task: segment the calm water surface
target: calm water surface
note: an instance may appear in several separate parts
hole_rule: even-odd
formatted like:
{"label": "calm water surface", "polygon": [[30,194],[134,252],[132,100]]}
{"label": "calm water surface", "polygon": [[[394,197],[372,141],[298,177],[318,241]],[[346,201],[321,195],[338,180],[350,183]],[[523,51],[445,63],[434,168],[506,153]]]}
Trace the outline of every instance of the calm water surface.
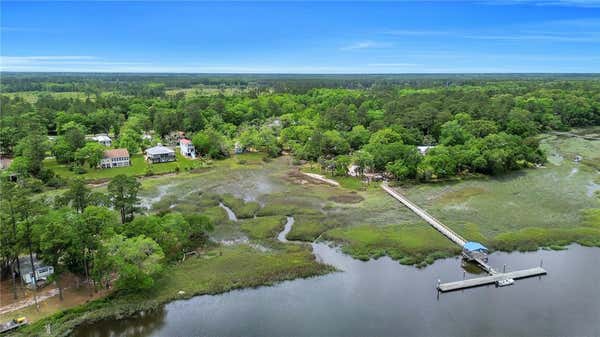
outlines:
{"label": "calm water surface", "polygon": [[[388,258],[365,262],[355,260],[324,244],[313,244],[315,253],[325,262],[336,266],[344,271],[314,278],[284,282],[275,286],[234,291],[217,296],[203,296],[172,302],[157,312],[119,321],[104,321],[78,329],[75,336],[343,336],[583,336],[600,336],[600,249],[571,246],[565,251],[540,251],[529,253],[495,253],[490,256],[490,263],[499,269],[506,263],[510,270],[538,266],[541,259],[549,274],[543,277],[520,280],[510,287],[498,288],[491,286],[438,295],[434,285],[439,277],[443,282],[463,279],[463,271],[459,258],[441,260],[423,270],[401,265]],[[466,272],[466,278],[476,276]]]}

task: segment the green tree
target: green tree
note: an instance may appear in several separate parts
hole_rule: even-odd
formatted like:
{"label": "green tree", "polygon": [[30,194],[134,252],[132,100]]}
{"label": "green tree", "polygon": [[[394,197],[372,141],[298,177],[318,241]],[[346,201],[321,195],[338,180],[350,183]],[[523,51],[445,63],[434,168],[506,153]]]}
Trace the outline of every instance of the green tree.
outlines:
{"label": "green tree", "polygon": [[23,243],[19,240],[18,225],[23,211],[22,207],[27,205],[23,205],[22,192],[18,185],[6,180],[0,181],[0,191],[2,195],[0,199],[0,222],[3,226],[0,226],[0,248],[1,254],[5,261],[9,261],[10,270],[12,281],[13,295],[16,300],[18,296],[16,284],[15,275],[20,272],[19,256],[23,248]]}
{"label": "green tree", "polygon": [[340,155],[336,157],[335,156],[334,163],[335,169],[334,174],[337,176],[344,176],[348,174],[348,168],[352,162],[352,157],[348,155]]}
{"label": "green tree", "polygon": [[74,246],[77,239],[77,227],[76,223],[81,221],[77,214],[73,213],[68,210],[63,209],[50,212],[42,218],[38,227],[39,246],[42,258],[54,267],[54,272],[53,277],[58,285],[60,298],[63,301],[63,289],[61,280],[61,276],[67,269],[65,262],[69,260],[69,255],[73,253]]}
{"label": "green tree", "polygon": [[108,208],[95,206],[87,206],[81,216],[81,221],[77,222],[76,232],[78,233],[77,247],[79,256],[82,263],[86,279],[92,276],[94,280],[98,280],[95,276],[97,271],[101,271],[99,267],[95,265],[96,257],[97,253],[101,248],[102,241],[106,240],[115,235],[115,229],[118,224],[118,217],[116,213]]}
{"label": "green tree", "polygon": [[42,163],[46,155],[46,153],[49,148],[46,136],[40,132],[33,131],[22,139],[16,146],[15,153],[19,156],[24,158],[23,164],[26,165],[27,173],[38,178],[42,170]]}
{"label": "green tree", "polygon": [[347,154],[350,150],[350,146],[348,142],[341,134],[341,133],[335,130],[329,130],[324,132],[321,140],[321,150],[323,155],[328,156],[334,156],[343,154]]}
{"label": "green tree", "polygon": [[85,137],[86,131],[84,126],[74,122],[69,122],[64,125],[60,127],[59,132],[60,137],[62,137],[70,147],[73,152],[80,148],[82,148],[85,144]]}
{"label": "green tree", "polygon": [[110,262],[110,266],[118,275],[117,285],[119,289],[133,292],[148,289],[154,284],[154,277],[161,272],[163,268],[162,263],[164,255],[159,245],[153,240],[142,235],[131,238],[126,238],[121,235],[115,235],[105,244],[105,257]]}
{"label": "green tree", "polygon": [[390,173],[397,180],[401,180],[407,178],[410,174],[410,170],[405,163],[401,160],[397,160],[395,161],[387,164],[386,167],[386,171]]}
{"label": "green tree", "polygon": [[122,148],[126,148],[131,155],[138,153],[143,142],[142,139],[141,133],[133,129],[129,128],[123,128],[119,137],[118,142],[118,146]]}
{"label": "green tree", "polygon": [[81,166],[86,161],[90,167],[90,168],[94,168],[98,166],[102,160],[105,149],[104,146],[96,142],[87,142],[83,148],[78,149],[75,153],[75,158]]}
{"label": "green tree", "polygon": [[131,177],[124,175],[116,175],[108,185],[108,192],[110,201],[113,207],[120,212],[121,218],[121,224],[132,220],[135,212],[139,203],[139,199],[137,195],[141,184],[137,181],[135,177]]}
{"label": "green tree", "polygon": [[72,162],[75,158],[75,152],[64,137],[58,137],[52,147],[52,152],[57,162],[62,163],[68,163]]}
{"label": "green tree", "polygon": [[461,122],[455,119],[447,122],[442,125],[441,130],[440,142],[444,145],[450,146],[455,145],[459,145],[463,144],[469,140],[472,136],[467,130],[461,123]]}
{"label": "green tree", "polygon": [[74,208],[78,213],[82,213],[86,207],[91,205],[100,206],[108,205],[108,201],[105,195],[98,192],[94,192],[86,186],[85,182],[81,179],[77,178],[71,181],[69,185],[69,189],[62,194],[57,200],[58,205],[70,206]]}
{"label": "green tree", "polygon": [[357,171],[360,176],[364,176],[364,173],[372,168],[374,163],[373,158],[373,157],[369,152],[362,150],[360,150],[353,153],[353,161],[354,163],[357,167]]}
{"label": "green tree", "polygon": [[348,141],[352,149],[358,149],[369,142],[371,134],[363,125],[355,125],[352,129],[348,134]]}
{"label": "green tree", "polygon": [[201,132],[200,132],[193,136],[192,141],[196,150],[199,154],[207,156],[214,159],[218,159],[223,158],[229,156],[229,150],[226,137],[217,131],[213,129],[207,129]]}

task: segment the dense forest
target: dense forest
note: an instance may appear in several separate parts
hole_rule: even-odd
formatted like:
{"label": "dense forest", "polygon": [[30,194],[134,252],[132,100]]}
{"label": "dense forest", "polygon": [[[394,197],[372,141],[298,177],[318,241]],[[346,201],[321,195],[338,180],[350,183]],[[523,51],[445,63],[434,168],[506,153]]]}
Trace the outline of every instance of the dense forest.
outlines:
{"label": "dense forest", "polygon": [[[397,179],[407,178],[425,180],[472,172],[496,174],[544,162],[544,156],[539,150],[534,136],[547,130],[561,130],[600,123],[600,82],[593,78],[526,78],[456,77],[440,78],[432,76],[399,78],[380,76],[298,77],[202,76],[114,75],[77,76],[73,75],[10,75],[2,78],[5,91],[24,90],[44,90],[35,102],[27,102],[17,94],[1,96],[2,122],[0,133],[0,146],[4,155],[16,156],[13,171],[48,181],[53,175],[40,165],[49,150],[59,162],[71,164],[97,163],[100,147],[85,142],[85,134],[109,133],[117,138],[116,145],[136,153],[153,143],[141,140],[143,134],[152,133],[157,143],[172,131],[185,131],[202,154],[215,158],[228,156],[235,142],[244,149],[255,149],[276,156],[287,150],[300,159],[318,161],[334,172],[343,174],[347,165],[354,162],[361,171],[385,172]],[[195,85],[217,87],[217,91],[210,94],[181,90]],[[84,91],[85,97],[54,97],[51,92]],[[436,145],[423,157],[417,152],[416,145]],[[47,140],[47,135],[58,135],[51,145]],[[240,89],[229,93],[223,89],[233,87]]]}
{"label": "dense forest", "polygon": [[[108,185],[107,193],[94,192],[80,179],[65,180],[43,164],[49,155],[78,174],[96,167],[102,157],[103,146],[86,140],[86,135],[104,133],[113,137],[113,146],[127,148],[132,155],[161,142],[174,131],[184,131],[204,158],[218,159],[230,156],[234,149],[265,152],[271,158],[288,152],[298,161],[315,161],[334,175],[347,175],[349,165],[355,165],[360,175],[375,172],[396,180],[427,181],[471,174],[497,174],[545,163],[545,155],[539,148],[537,135],[544,132],[600,124],[600,79],[592,76],[513,75],[449,76],[435,75],[307,76],[239,75],[8,74],[2,77],[0,148],[1,156],[13,158],[11,166],[3,175],[1,212],[2,271],[15,270],[18,255],[36,253],[55,266],[58,275],[67,270],[82,275],[100,285],[111,282],[107,275],[120,274],[117,285],[123,289],[144,289],[152,285],[152,275],[160,271],[162,261],[178,260],[186,250],[204,243],[212,225],[203,215],[173,213],[141,216],[137,211],[139,182],[132,176],[117,176]],[[52,205],[41,202],[33,193],[56,187],[66,187]],[[424,155],[416,146],[431,146]],[[61,96],[56,94],[73,92],[81,95]],[[35,99],[25,98],[29,92],[35,92]]]}

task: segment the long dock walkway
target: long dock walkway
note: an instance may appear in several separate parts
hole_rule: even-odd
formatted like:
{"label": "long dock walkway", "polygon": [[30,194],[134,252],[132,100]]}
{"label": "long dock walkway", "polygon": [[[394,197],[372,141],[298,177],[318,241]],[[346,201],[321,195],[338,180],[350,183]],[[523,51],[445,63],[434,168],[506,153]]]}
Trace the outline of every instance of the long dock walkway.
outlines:
{"label": "long dock walkway", "polygon": [[[506,273],[498,272],[481,257],[470,257],[484,270],[491,276],[470,279],[454,282],[438,284],[438,290],[444,292],[473,287],[496,283],[497,281],[530,277],[534,276],[543,275],[547,273],[544,269],[540,267]],[[399,201],[428,223],[434,228],[463,249],[467,241],[461,236],[455,232],[412,202],[407,198],[384,182],[381,186],[386,192]]]}
{"label": "long dock walkway", "polygon": [[466,240],[435,218],[419,207],[413,203],[401,194],[392,188],[385,182],[381,186],[386,192],[410,209],[416,214],[427,222],[442,234],[462,248],[466,244],[467,240]]}

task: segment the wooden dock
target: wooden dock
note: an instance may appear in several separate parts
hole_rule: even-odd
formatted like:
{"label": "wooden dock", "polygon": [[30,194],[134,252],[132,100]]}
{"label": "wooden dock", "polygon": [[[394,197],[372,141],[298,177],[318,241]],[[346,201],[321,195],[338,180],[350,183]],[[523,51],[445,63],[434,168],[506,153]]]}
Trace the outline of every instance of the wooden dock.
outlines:
{"label": "wooden dock", "polygon": [[498,281],[505,279],[520,279],[548,274],[545,269],[539,267],[534,268],[505,273],[496,273],[490,276],[468,279],[465,280],[438,284],[437,289],[442,292],[446,292],[481,286],[492,284],[494,284]]}
{"label": "wooden dock", "polygon": [[[445,292],[474,287],[493,284],[500,280],[513,279],[518,279],[548,274],[547,271],[540,267],[505,273],[500,273],[487,263],[487,259],[470,256],[471,260],[477,263],[477,265],[490,275],[489,276],[464,280],[460,281],[440,284],[437,285],[438,291]],[[435,229],[456,244],[462,249],[468,241],[412,202],[407,198],[384,182],[381,186],[385,191],[431,225]]]}
{"label": "wooden dock", "polygon": [[387,185],[388,184],[384,182],[381,186],[386,192],[399,201],[427,222],[438,231],[452,241],[462,248],[467,241],[448,227],[422,209],[395,190]]}

